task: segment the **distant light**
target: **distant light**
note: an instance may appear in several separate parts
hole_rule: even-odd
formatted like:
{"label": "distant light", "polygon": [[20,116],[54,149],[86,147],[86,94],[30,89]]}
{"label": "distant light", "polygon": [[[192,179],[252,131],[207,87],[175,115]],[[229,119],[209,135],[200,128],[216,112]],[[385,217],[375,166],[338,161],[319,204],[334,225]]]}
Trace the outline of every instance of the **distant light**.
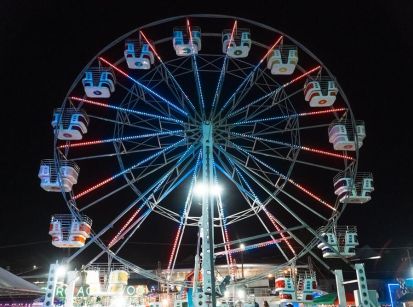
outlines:
{"label": "distant light", "polygon": [[273,274],[268,274],[268,278],[272,278],[273,276]]}
{"label": "distant light", "polygon": [[163,299],[162,301],[162,305],[164,306],[167,306],[169,303],[169,299],[165,298],[167,299]]}
{"label": "distant light", "polygon": [[373,256],[366,259],[381,259],[381,256],[379,255],[375,256]]}
{"label": "distant light", "polygon": [[33,270],[36,270],[38,267],[35,265],[33,265]]}
{"label": "distant light", "polygon": [[373,256],[365,258],[353,258],[349,260],[351,261],[357,261],[368,260],[381,259],[381,256],[379,255],[375,255],[377,256]]}
{"label": "distant light", "polygon": [[210,188],[210,186],[203,183],[199,183],[197,184],[196,184],[193,190],[194,194],[198,196],[203,196],[209,193],[216,196],[216,195],[220,195],[222,191],[222,187],[218,185],[212,185]]}
{"label": "distant light", "polygon": [[245,250],[245,244],[241,243],[240,246],[241,250]]}
{"label": "distant light", "polygon": [[58,277],[62,277],[66,274],[67,270],[67,267],[63,265],[61,265],[57,268],[56,272],[56,276]]}
{"label": "distant light", "polygon": [[246,294],[245,291],[246,290],[240,289],[238,290],[237,291],[237,295],[238,299],[244,299]]}

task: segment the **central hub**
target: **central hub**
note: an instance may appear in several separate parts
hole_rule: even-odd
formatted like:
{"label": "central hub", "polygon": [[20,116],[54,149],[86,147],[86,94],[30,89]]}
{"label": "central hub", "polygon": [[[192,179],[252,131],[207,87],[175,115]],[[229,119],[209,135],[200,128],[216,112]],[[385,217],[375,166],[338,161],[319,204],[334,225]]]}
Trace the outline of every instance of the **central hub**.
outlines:
{"label": "central hub", "polygon": [[207,144],[211,144],[212,147],[213,139],[213,126],[211,122],[209,121],[204,121],[201,126],[202,132],[202,138],[204,147]]}

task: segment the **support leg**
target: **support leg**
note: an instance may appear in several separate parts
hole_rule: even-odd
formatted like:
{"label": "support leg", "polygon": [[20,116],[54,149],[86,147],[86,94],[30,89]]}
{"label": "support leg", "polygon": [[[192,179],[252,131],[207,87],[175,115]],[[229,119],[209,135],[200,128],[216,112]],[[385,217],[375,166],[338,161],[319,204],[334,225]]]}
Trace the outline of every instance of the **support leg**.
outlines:
{"label": "support leg", "polygon": [[339,307],[346,307],[347,305],[346,301],[345,290],[343,282],[344,281],[343,278],[342,270],[335,270],[334,272],[336,280],[337,293],[339,301]]}

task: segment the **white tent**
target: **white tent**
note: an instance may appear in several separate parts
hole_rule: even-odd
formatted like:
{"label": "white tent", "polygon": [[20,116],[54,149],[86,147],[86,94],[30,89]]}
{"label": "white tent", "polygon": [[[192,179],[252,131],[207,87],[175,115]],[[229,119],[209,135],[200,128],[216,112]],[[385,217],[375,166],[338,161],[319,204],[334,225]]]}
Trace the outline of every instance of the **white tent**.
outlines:
{"label": "white tent", "polygon": [[17,276],[2,268],[0,268],[0,296],[25,296],[29,295],[34,296],[44,294],[44,292],[40,288],[18,276]]}

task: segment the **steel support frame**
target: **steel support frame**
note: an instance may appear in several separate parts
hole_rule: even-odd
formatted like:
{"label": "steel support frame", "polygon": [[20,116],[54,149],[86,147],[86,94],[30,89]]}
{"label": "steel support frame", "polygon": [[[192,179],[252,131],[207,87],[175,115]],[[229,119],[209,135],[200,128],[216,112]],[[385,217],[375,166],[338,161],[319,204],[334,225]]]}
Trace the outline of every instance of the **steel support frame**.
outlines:
{"label": "steel support frame", "polygon": [[201,244],[201,267],[203,284],[202,282],[202,290],[198,287],[193,291],[194,295],[194,301],[198,302],[198,306],[209,306],[216,307],[215,278],[214,255],[214,226],[213,222],[214,208],[214,204],[215,200],[212,192],[212,188],[214,184],[214,169],[213,150],[214,146],[213,139],[213,124],[207,121],[202,124],[202,183],[207,187],[206,191],[202,196],[202,216],[200,224]]}

